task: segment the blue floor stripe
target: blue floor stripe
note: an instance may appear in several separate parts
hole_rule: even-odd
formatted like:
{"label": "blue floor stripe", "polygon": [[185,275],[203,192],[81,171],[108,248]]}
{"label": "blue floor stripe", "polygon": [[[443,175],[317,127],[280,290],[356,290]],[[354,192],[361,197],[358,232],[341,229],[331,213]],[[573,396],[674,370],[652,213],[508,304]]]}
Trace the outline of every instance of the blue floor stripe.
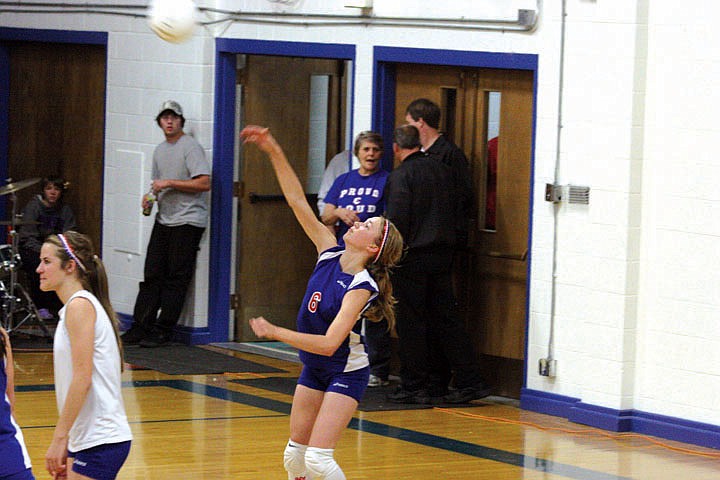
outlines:
{"label": "blue floor stripe", "polygon": [[349,427],[358,430],[405,441],[425,446],[436,448],[529,469],[575,479],[592,480],[630,480],[626,477],[622,477],[546,460],[521,454],[506,451],[462,441],[392,426],[366,420],[361,420],[353,418]]}
{"label": "blue floor stripe", "polygon": [[[375,422],[353,418],[349,424],[349,428],[421,445],[532,470],[578,480],[632,480],[628,477],[619,476],[543,459],[434,435]],[[123,387],[165,387],[268,410],[286,415],[290,414],[291,404],[214,386],[197,383],[185,380],[146,380],[140,381],[123,382]],[[16,387],[16,392],[53,391],[53,385],[26,385]]]}

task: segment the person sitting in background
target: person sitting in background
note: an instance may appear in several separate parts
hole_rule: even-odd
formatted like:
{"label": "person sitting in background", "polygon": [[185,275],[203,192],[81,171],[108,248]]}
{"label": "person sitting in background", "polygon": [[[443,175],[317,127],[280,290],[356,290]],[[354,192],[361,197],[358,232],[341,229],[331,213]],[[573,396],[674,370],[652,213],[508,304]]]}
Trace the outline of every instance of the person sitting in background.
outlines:
{"label": "person sitting in background", "polygon": [[39,257],[42,244],[49,235],[77,229],[76,221],[72,208],[64,202],[64,193],[68,185],[63,178],[56,176],[50,176],[43,179],[41,183],[41,192],[32,198],[23,209],[22,218],[22,223],[19,228],[19,250],[31,297],[39,311],[41,317],[45,319],[57,317],[57,312],[63,306],[54,292],[42,292],[39,287],[39,277],[35,270],[39,261]]}

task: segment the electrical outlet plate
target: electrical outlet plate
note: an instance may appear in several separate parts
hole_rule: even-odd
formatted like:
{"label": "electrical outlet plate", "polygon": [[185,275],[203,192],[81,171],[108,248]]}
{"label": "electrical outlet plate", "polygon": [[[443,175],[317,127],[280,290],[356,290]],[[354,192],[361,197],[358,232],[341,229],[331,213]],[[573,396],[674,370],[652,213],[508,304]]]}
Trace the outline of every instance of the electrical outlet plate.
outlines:
{"label": "electrical outlet plate", "polygon": [[538,364],[538,372],[540,376],[544,376],[552,378],[556,376],[557,370],[557,361],[553,359],[541,358]]}
{"label": "electrical outlet plate", "polygon": [[549,376],[548,360],[544,358],[540,358],[542,359],[539,359],[538,368],[538,372],[540,376]]}

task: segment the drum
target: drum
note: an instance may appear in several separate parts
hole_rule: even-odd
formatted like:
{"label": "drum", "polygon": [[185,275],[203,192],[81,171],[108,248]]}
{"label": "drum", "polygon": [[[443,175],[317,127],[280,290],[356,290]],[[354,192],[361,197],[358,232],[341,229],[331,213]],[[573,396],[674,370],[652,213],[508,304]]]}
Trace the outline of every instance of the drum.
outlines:
{"label": "drum", "polygon": [[20,266],[20,256],[18,253],[14,253],[13,250],[12,245],[8,244],[0,245],[0,269],[5,272],[9,272],[16,269]]}

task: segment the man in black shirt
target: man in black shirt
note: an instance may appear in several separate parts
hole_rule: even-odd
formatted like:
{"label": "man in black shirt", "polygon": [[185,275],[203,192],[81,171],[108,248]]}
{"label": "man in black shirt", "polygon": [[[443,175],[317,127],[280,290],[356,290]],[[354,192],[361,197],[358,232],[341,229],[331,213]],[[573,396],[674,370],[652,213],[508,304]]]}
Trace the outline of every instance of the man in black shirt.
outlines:
{"label": "man in black shirt", "polygon": [[[457,310],[452,281],[452,263],[457,240],[456,218],[458,197],[452,168],[421,152],[419,132],[414,126],[405,125],[396,129],[393,148],[396,157],[401,163],[389,176],[386,186],[386,215],[397,227],[403,236],[407,253],[392,275],[394,294],[398,301],[397,318],[401,363],[401,385],[397,391],[389,396],[389,400],[399,403],[464,403],[487,396],[490,390],[483,382],[476,356]],[[439,351],[447,360],[455,376],[453,391],[447,391],[447,384],[433,384],[435,377],[429,373],[439,367],[432,362],[437,356],[431,354],[434,349]]]}
{"label": "man in black shirt", "polygon": [[454,227],[457,235],[456,242],[453,248],[461,250],[467,246],[469,220],[472,215],[472,184],[468,160],[461,149],[439,132],[441,113],[439,106],[430,100],[423,98],[412,101],[407,107],[405,119],[408,124],[417,127],[420,136],[421,150],[451,168],[453,181],[459,201],[455,202],[456,214],[456,223]]}

